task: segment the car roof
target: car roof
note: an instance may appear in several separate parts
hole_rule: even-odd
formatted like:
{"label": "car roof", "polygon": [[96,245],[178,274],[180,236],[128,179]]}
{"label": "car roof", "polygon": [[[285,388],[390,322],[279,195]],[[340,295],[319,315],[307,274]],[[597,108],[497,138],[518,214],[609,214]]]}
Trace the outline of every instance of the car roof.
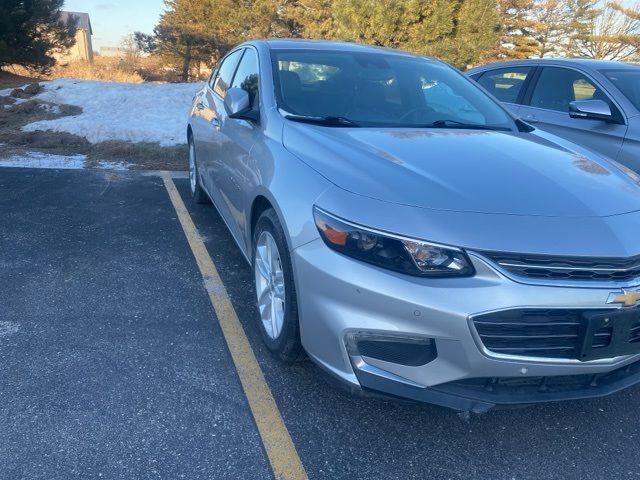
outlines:
{"label": "car roof", "polygon": [[505,67],[523,65],[535,65],[539,64],[565,66],[577,66],[582,68],[591,70],[620,69],[635,69],[640,68],[639,64],[626,63],[615,61],[601,60],[581,58],[533,58],[528,59],[503,61],[479,66],[468,70],[467,73],[471,73],[484,70]]}
{"label": "car roof", "polygon": [[245,44],[250,44],[257,45],[261,44],[265,45],[271,50],[284,50],[307,49],[330,50],[357,52],[386,53],[405,56],[417,57],[434,61],[439,61],[436,59],[408,52],[401,50],[369,45],[355,43],[351,42],[303,39],[294,39],[272,38],[270,39],[262,39],[245,42]]}

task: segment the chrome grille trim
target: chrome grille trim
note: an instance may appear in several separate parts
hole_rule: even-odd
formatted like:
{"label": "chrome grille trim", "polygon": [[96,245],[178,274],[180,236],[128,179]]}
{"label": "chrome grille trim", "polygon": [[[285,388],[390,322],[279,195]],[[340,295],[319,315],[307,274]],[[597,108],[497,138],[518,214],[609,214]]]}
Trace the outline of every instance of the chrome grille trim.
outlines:
{"label": "chrome grille trim", "polygon": [[570,287],[581,286],[593,288],[631,288],[640,286],[640,256],[625,258],[603,257],[577,257],[550,255],[528,254],[488,251],[473,251],[468,254],[487,263],[504,275],[520,283]]}

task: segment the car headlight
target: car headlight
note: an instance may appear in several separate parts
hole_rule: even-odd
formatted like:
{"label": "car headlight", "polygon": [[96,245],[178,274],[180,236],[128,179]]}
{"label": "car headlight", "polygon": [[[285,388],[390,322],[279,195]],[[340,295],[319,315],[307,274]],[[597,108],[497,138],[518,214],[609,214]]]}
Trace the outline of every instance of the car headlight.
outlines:
{"label": "car headlight", "polygon": [[395,271],[415,276],[428,277],[458,277],[471,276],[475,273],[468,256],[461,249],[444,246],[420,240],[408,238],[388,233],[376,231],[338,218],[314,206],[314,219],[321,236],[327,246],[341,253],[365,262]]}

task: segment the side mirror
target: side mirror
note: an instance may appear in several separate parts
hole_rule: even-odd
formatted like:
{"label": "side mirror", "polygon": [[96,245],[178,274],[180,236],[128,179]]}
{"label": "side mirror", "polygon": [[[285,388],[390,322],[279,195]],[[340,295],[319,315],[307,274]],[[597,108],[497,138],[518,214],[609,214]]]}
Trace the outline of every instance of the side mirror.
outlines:
{"label": "side mirror", "polygon": [[251,109],[249,95],[244,89],[238,88],[231,88],[227,90],[224,100],[225,109],[229,117],[237,119],[245,119],[257,121],[258,117],[257,113]]}
{"label": "side mirror", "polygon": [[580,100],[576,101],[570,102],[569,107],[569,114],[571,118],[600,120],[608,122],[614,122],[616,121],[609,105],[604,100]]}

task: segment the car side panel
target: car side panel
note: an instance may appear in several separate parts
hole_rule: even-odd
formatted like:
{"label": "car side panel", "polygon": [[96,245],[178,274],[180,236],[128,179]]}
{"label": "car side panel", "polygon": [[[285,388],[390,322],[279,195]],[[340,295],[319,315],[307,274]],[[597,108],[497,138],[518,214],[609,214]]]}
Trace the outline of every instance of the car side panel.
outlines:
{"label": "car side panel", "polygon": [[206,159],[206,150],[205,146],[209,133],[209,122],[208,118],[210,110],[206,94],[207,86],[198,92],[194,98],[190,120],[190,124],[195,146],[196,154],[196,159],[198,163],[199,173],[203,184],[206,185],[206,178],[204,166]]}
{"label": "car side panel", "polygon": [[273,137],[267,129],[262,141],[256,142],[247,161],[245,180],[246,197],[247,201],[245,209],[247,214],[246,227],[244,233],[247,245],[251,245],[251,209],[257,196],[264,196],[273,205],[285,231],[290,251],[319,237],[312,215],[314,201],[332,185],[318,173],[285,149],[281,140],[281,123],[276,119],[272,122],[278,124],[278,131]]}
{"label": "car side panel", "polygon": [[518,115],[525,121],[541,129],[595,151],[612,159],[616,159],[620,151],[627,129],[626,124],[616,123],[610,123],[598,120],[571,118],[568,112],[559,111],[535,107],[531,105],[532,96],[545,69],[571,71],[584,77],[610,99],[610,103],[617,104],[612,98],[611,93],[591,73],[584,70],[566,66],[546,65],[542,64],[537,70],[529,85]]}
{"label": "car side panel", "polygon": [[222,137],[215,125],[218,119],[217,106],[215,101],[213,92],[207,87],[202,97],[202,102],[204,107],[201,113],[202,121],[202,125],[198,134],[196,146],[198,155],[198,165],[202,176],[203,184],[210,194],[213,194],[214,184],[212,176],[213,163],[220,157],[219,149],[222,144]]}
{"label": "car side panel", "polygon": [[628,126],[596,120],[571,118],[568,113],[549,110],[523,105],[519,111],[519,115],[524,121],[544,130],[600,153],[615,160],[619,154]]}
{"label": "car side panel", "polygon": [[629,168],[637,172],[640,172],[640,116],[637,116],[630,119],[627,133],[622,148],[618,157],[618,161]]}

